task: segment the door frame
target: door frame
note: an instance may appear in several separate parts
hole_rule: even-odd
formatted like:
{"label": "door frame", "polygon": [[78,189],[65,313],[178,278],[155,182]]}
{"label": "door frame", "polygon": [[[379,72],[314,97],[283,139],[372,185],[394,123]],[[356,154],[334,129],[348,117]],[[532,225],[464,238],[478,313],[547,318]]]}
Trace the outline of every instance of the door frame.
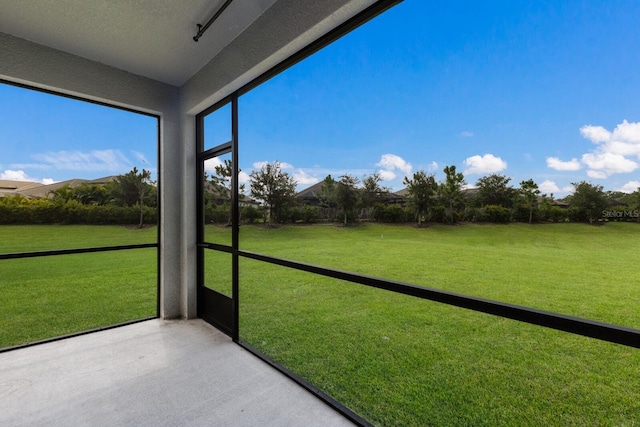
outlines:
{"label": "door frame", "polygon": [[[197,250],[197,315],[230,336],[235,342],[239,342],[239,260],[238,256],[239,246],[239,187],[238,176],[239,170],[238,163],[238,94],[232,94],[196,116],[196,151],[197,165],[196,169],[197,195],[197,238],[196,242]],[[205,208],[204,197],[205,193],[204,166],[204,161],[231,153],[232,170],[231,185],[231,225],[232,233],[231,246],[211,243],[205,241]],[[208,249],[231,254],[232,286],[232,293],[231,297],[205,287],[205,272],[204,265],[205,253]],[[210,149],[205,150],[205,116],[229,104],[231,105],[231,140]]]}

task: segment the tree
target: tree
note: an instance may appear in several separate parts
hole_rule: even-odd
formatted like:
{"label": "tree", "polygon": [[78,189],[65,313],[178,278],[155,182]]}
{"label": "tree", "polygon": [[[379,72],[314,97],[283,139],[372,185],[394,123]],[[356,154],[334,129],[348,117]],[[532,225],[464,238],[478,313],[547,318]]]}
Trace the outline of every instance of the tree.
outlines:
{"label": "tree", "polygon": [[151,193],[151,189],[153,188],[150,171],[143,169],[140,173],[135,166],[131,171],[126,174],[117,176],[114,180],[111,186],[111,192],[116,201],[125,206],[133,206],[138,205],[140,209],[140,215],[139,228],[143,228],[143,218],[145,201]]}
{"label": "tree", "polygon": [[456,167],[453,165],[444,167],[445,180],[437,186],[438,192],[438,197],[445,207],[445,210],[449,218],[450,224],[455,222],[454,217],[455,209],[460,202],[462,195],[462,187],[465,183],[464,174],[456,172]]}
{"label": "tree", "polygon": [[324,180],[318,195],[320,206],[328,211],[327,218],[332,219],[335,217],[336,199],[336,192],[337,182],[333,179],[331,175],[327,175]]}
{"label": "tree", "polygon": [[626,199],[629,206],[631,210],[634,214],[637,222],[640,222],[640,186],[636,191],[628,195]]}
{"label": "tree", "polygon": [[[232,186],[233,168],[231,160],[225,159],[222,163],[215,166],[214,170],[215,174],[211,176],[210,182],[211,182],[213,188],[213,192],[218,200],[221,200],[229,206],[228,224],[232,224],[232,210],[230,204],[232,198],[233,190]],[[245,187],[243,183],[239,187],[239,197],[242,198]]]}
{"label": "tree", "polygon": [[355,209],[358,203],[358,191],[357,186],[359,182],[357,178],[347,174],[340,177],[340,179],[336,184],[336,203],[338,208],[344,216],[344,223],[346,226],[350,219],[355,218]]}
{"label": "tree", "polygon": [[584,181],[577,183],[572,183],[574,190],[572,195],[568,197],[570,205],[577,213],[580,219],[586,219],[591,224],[602,215],[602,211],[606,209],[607,205],[607,199],[605,194],[601,185],[594,185]]}
{"label": "tree", "polygon": [[361,204],[367,218],[371,218],[372,211],[374,210],[376,205],[382,201],[383,195],[389,192],[390,189],[380,186],[381,178],[378,173],[374,173],[371,175],[363,177],[361,192]]}
{"label": "tree", "polygon": [[520,189],[519,191],[525,200],[529,209],[529,224],[533,223],[532,222],[533,214],[533,210],[537,202],[537,198],[540,193],[538,186],[532,179],[520,182]]}
{"label": "tree", "polygon": [[63,186],[50,192],[49,195],[52,197],[53,201],[59,204],[63,204],[70,200],[73,200],[74,196],[74,191],[67,185]]}
{"label": "tree", "polygon": [[492,174],[481,178],[476,183],[477,189],[476,202],[480,207],[488,205],[498,205],[509,209],[513,207],[514,199],[517,193],[516,190],[508,185],[511,179],[503,175],[496,174]]}
{"label": "tree", "polygon": [[412,179],[405,177],[402,183],[407,186],[408,196],[410,206],[413,208],[418,225],[419,227],[421,225],[422,217],[427,214],[432,206],[434,196],[437,190],[437,184],[433,174],[428,174],[421,170],[414,173]]}
{"label": "tree", "polygon": [[284,209],[293,204],[295,196],[296,181],[287,173],[282,171],[280,163],[277,161],[272,164],[268,163],[262,166],[260,170],[251,172],[250,177],[250,191],[252,197],[262,202],[266,205],[268,222],[278,221]]}

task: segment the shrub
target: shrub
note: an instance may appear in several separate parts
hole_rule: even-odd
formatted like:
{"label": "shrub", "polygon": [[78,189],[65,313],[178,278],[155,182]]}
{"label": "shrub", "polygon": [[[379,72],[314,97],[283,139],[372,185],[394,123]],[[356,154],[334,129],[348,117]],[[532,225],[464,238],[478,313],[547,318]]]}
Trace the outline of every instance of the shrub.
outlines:
{"label": "shrub", "polygon": [[320,212],[321,208],[316,206],[310,206],[306,205],[302,210],[302,221],[305,223],[314,223],[318,222],[320,216]]}
{"label": "shrub", "polygon": [[568,221],[569,215],[569,210],[558,206],[550,205],[540,209],[539,214],[540,212],[540,219],[544,221],[557,222],[563,222]]}
{"label": "shrub", "polygon": [[378,222],[389,223],[398,223],[407,222],[407,213],[405,209],[398,205],[392,205],[390,206],[380,206],[377,210],[376,218]]}
{"label": "shrub", "polygon": [[229,219],[229,211],[230,207],[227,205],[219,205],[205,204],[205,223],[219,223],[226,224]]}
{"label": "shrub", "polygon": [[640,210],[631,208],[624,206],[615,206],[608,208],[604,209],[602,213],[602,217],[605,221],[626,222],[637,222],[640,217]]}
{"label": "shrub", "polygon": [[[22,197],[6,197],[0,199],[0,224],[80,224],[117,225],[138,224],[140,216],[140,206],[126,206],[85,204],[73,199],[63,200],[65,199],[52,200],[47,198],[37,199],[29,199]],[[158,213],[155,207],[143,206],[143,217],[144,223],[151,224],[157,223]]]}
{"label": "shrub", "polygon": [[482,213],[481,209],[480,208],[470,207],[466,207],[463,213],[463,219],[464,221],[475,222],[479,221],[481,217]]}
{"label": "shrub", "polygon": [[506,223],[510,222],[511,218],[511,210],[499,205],[485,205],[480,210],[480,216],[479,220],[485,222],[502,223]]}
{"label": "shrub", "polygon": [[241,209],[241,217],[249,223],[253,223],[257,220],[262,217],[262,214],[259,209],[258,209],[254,206],[249,205],[247,206],[243,206]]}
{"label": "shrub", "polygon": [[[513,212],[513,219],[516,221],[528,223],[529,221],[529,206],[525,204],[521,204],[516,207]],[[534,206],[532,213],[532,222],[537,222],[541,219],[540,216],[540,211],[538,207]]]}

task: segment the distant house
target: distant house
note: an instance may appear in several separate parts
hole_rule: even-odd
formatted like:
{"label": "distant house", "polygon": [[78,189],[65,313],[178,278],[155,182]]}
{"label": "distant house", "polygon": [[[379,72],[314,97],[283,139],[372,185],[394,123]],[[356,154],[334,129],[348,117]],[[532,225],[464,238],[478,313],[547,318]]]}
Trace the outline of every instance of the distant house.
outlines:
{"label": "distant house", "polygon": [[303,204],[307,206],[320,206],[320,193],[322,188],[324,184],[324,181],[321,181],[297,193],[295,197]]}
{"label": "distant house", "polygon": [[[301,191],[296,194],[296,199],[300,201],[303,205],[310,206],[320,206],[320,196],[324,181],[321,181]],[[391,192],[380,193],[381,200],[387,205],[404,205],[405,200],[405,196],[399,192],[395,193]],[[401,191],[406,191],[406,189]]]}
{"label": "distant house", "polygon": [[[405,196],[401,194],[398,192],[385,192],[380,195],[385,205],[399,205],[404,206],[405,202]],[[399,190],[402,191],[404,190]]]}
{"label": "distant house", "polygon": [[478,193],[478,189],[476,188],[465,188],[467,189],[462,189],[461,193],[466,203],[470,203],[476,199]]}
{"label": "distant house", "polygon": [[103,185],[116,179],[116,176],[110,176],[92,180],[80,179],[72,179],[51,184],[44,184],[36,182],[22,181],[16,181],[0,180],[0,197],[10,196],[14,196],[18,195],[29,198],[42,198],[49,197],[51,193],[66,186],[70,188],[75,188],[83,184]]}
{"label": "distant house", "polygon": [[612,207],[619,206],[628,207],[629,205],[629,204],[623,201],[621,201],[617,199],[608,199],[608,206]]}
{"label": "distant house", "polygon": [[22,181],[4,180],[0,180],[0,197],[13,196],[21,195],[28,197],[27,194],[29,192],[43,186],[44,184],[34,182]]}

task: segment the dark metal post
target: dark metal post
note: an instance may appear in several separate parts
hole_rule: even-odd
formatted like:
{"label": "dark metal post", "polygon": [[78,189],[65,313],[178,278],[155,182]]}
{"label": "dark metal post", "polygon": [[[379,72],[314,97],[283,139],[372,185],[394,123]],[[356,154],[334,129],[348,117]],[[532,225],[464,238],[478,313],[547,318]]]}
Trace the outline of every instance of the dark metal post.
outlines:
{"label": "dark metal post", "polygon": [[232,338],[235,342],[239,342],[239,257],[238,253],[239,249],[239,222],[240,218],[239,205],[239,187],[238,176],[239,172],[238,149],[238,97],[236,93],[232,99],[232,161],[232,180],[231,184],[232,188],[232,286],[233,312]]}
{"label": "dark metal post", "polygon": [[[197,234],[196,241],[199,243],[204,241],[204,225],[205,221],[204,204],[204,160],[201,159],[201,154],[204,150],[204,115],[201,114],[196,116],[196,144],[195,148],[196,152],[196,169],[195,167],[197,192],[196,200],[197,226]],[[196,258],[197,268],[197,282],[196,282],[198,306],[197,311],[200,312],[200,287],[204,286],[204,249],[198,246],[196,250],[197,252]]]}

